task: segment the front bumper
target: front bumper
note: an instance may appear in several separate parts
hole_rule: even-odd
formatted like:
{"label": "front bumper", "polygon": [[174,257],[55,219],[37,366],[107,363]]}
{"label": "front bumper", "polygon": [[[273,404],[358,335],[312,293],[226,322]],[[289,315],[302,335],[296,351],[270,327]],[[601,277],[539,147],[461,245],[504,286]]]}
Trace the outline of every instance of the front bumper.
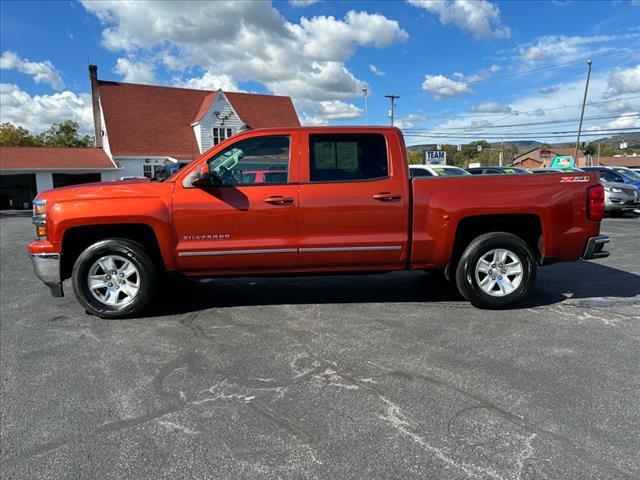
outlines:
{"label": "front bumper", "polygon": [[59,253],[38,253],[36,254],[30,254],[35,275],[51,290],[52,297],[64,297],[60,269],[61,257]]}
{"label": "front bumper", "polygon": [[589,237],[585,250],[582,257],[585,260],[595,259],[608,257],[610,254],[609,252],[603,250],[605,244],[609,242],[610,238],[605,235],[598,235],[600,236]]}

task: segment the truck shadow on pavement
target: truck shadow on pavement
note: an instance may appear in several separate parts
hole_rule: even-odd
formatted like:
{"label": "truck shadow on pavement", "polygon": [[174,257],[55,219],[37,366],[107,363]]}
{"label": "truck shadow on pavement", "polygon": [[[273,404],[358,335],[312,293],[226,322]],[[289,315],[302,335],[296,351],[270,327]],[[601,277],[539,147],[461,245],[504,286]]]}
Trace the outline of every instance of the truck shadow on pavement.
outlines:
{"label": "truck shadow on pavement", "polygon": [[[166,287],[172,291],[160,296],[161,300],[150,313],[152,317],[186,313],[214,308],[249,306],[263,306],[295,304],[408,303],[454,303],[462,307],[471,307],[459,294],[454,285],[425,273],[416,271],[369,275],[221,278],[204,280],[172,279]],[[583,261],[570,264],[560,264],[540,269],[536,288],[529,298],[512,308],[518,309],[557,304],[569,298],[584,299],[605,297],[624,298],[640,296],[640,276],[596,263]]]}

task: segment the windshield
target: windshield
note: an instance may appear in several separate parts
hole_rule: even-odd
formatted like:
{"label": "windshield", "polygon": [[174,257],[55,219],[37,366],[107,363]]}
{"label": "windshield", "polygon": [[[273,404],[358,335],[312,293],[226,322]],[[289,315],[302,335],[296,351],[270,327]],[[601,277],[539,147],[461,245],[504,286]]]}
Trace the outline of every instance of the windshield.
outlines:
{"label": "windshield", "polygon": [[437,173],[438,176],[461,176],[470,175],[470,173],[460,168],[454,167],[432,167],[432,170]]}
{"label": "windshield", "polygon": [[628,168],[624,168],[618,167],[614,169],[616,173],[617,173],[624,176],[633,181],[640,181],[640,174]]}
{"label": "windshield", "polygon": [[166,181],[177,173],[181,169],[187,164],[185,163],[177,163],[175,164],[170,164],[164,167],[157,169],[154,174],[152,181],[157,181],[162,182]]}

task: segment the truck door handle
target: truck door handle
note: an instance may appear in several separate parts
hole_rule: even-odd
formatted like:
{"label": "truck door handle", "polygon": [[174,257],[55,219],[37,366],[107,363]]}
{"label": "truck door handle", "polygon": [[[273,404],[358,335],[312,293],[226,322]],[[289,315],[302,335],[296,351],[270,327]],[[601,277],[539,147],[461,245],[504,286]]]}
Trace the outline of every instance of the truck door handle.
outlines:
{"label": "truck door handle", "polygon": [[389,201],[398,200],[402,198],[400,194],[393,194],[389,192],[383,192],[373,195],[373,199],[381,201]]}
{"label": "truck door handle", "polygon": [[287,197],[275,195],[264,199],[264,202],[275,205],[283,205],[292,204],[294,201],[294,199],[290,197]]}

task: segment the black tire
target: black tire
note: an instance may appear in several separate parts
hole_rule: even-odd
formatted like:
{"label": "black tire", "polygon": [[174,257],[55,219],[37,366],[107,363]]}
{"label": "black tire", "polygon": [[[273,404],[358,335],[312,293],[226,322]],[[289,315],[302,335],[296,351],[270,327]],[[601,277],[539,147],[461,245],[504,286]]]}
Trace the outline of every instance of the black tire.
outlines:
{"label": "black tire", "polygon": [[[537,272],[537,264],[534,256],[530,248],[520,237],[504,232],[495,232],[478,236],[466,248],[457,266],[456,273],[456,284],[461,295],[476,307],[487,309],[497,309],[506,308],[523,299],[529,295],[535,284]],[[519,284],[511,293],[501,296],[496,296],[485,293],[478,283],[476,276],[476,267],[482,258],[494,249],[505,249],[514,253],[520,260],[522,267],[522,276]]]}
{"label": "black tire", "polygon": [[[136,242],[126,239],[114,238],[99,241],[91,245],[82,252],[75,261],[72,273],[72,283],[74,292],[78,300],[88,313],[95,315],[101,318],[108,319],[137,316],[147,308],[152,300],[156,285],[158,272],[152,261],[145,251],[144,246]],[[90,269],[99,258],[109,255],[116,255],[130,261],[140,274],[138,291],[130,302],[123,305],[107,305],[96,298],[90,290],[87,279]]]}

